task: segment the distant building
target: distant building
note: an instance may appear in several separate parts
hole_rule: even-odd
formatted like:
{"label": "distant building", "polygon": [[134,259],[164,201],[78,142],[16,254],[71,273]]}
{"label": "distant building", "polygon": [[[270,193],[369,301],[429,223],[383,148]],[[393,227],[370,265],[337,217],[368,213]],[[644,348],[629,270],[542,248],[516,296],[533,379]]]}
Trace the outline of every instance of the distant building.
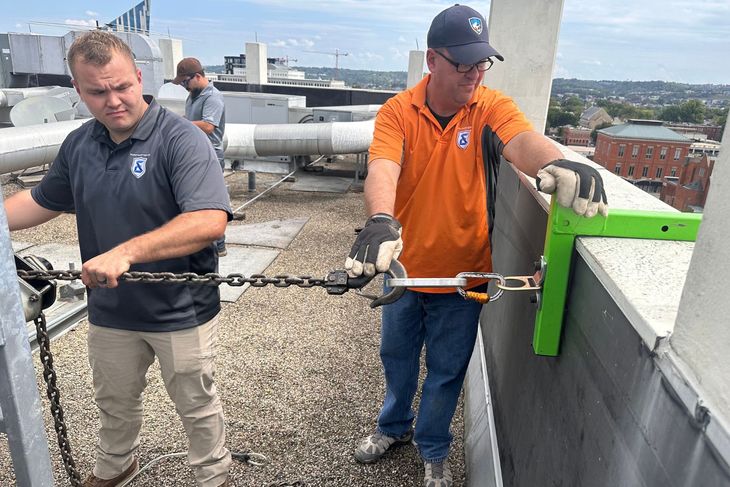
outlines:
{"label": "distant building", "polygon": [[149,0],[144,0],[125,13],[121,15],[112,21],[106,24],[106,27],[118,32],[132,32],[147,35],[149,35],[150,17],[150,9]]}
{"label": "distant building", "polygon": [[683,166],[679,177],[666,177],[660,192],[660,199],[678,210],[688,212],[701,212],[705,204],[715,161],[714,157],[704,154],[698,157],[689,157]]}
{"label": "distant building", "polygon": [[682,167],[688,156],[692,141],[662,125],[662,121],[646,120],[631,120],[627,123],[598,130],[594,160],[611,171],[649,192],[657,192],[661,186],[664,177],[679,177]]}
{"label": "distant building", "polygon": [[581,146],[586,147],[591,145],[590,135],[592,131],[591,129],[570,127],[566,125],[563,129],[563,141],[564,145],[573,146]]}
{"label": "distant building", "polygon": [[709,140],[704,141],[696,141],[691,144],[689,152],[689,157],[699,157],[704,154],[714,158],[718,156],[720,151],[721,143]]}
{"label": "distant building", "polygon": [[716,141],[721,141],[723,130],[722,126],[716,125],[691,124],[687,123],[674,123],[666,122],[665,125],[672,130],[689,138],[701,139],[703,134],[705,139]]}
{"label": "distant building", "polygon": [[[275,84],[293,86],[327,87],[340,88],[346,87],[345,82],[338,80],[321,80],[305,79],[305,72],[288,67],[286,58],[267,58],[267,79],[269,84]],[[241,54],[237,56],[224,56],[224,64],[225,74],[217,75],[216,79],[222,81],[246,83],[246,54]]]}
{"label": "distant building", "polygon": [[584,111],[581,115],[579,121],[579,126],[587,128],[591,130],[595,129],[599,125],[613,122],[613,118],[608,114],[604,108],[595,106],[592,106]]}

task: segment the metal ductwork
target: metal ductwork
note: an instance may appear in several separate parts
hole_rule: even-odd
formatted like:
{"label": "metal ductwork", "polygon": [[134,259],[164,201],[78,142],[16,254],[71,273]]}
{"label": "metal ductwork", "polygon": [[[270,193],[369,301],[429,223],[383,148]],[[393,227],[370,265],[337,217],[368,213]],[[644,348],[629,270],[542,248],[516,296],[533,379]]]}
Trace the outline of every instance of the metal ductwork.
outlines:
{"label": "metal ductwork", "polygon": [[90,119],[84,119],[21,127],[11,127],[0,130],[0,175],[29,168],[51,163],[56,156],[63,141],[69,133],[77,128]]}
{"label": "metal ductwork", "polygon": [[6,88],[0,89],[0,107],[12,106],[22,100],[36,96],[40,96],[51,95],[57,92],[59,87],[55,86],[45,86],[43,87],[19,88]]}
{"label": "metal ductwork", "polygon": [[[227,124],[224,145],[226,158],[235,159],[258,156],[321,155],[349,154],[366,152],[371,142],[374,129],[374,120],[357,122],[259,125]],[[51,163],[58,153],[61,144],[68,134],[90,119],[85,119],[21,127],[13,127],[0,130],[0,174],[4,174]]]}
{"label": "metal ductwork", "polygon": [[344,122],[297,124],[250,125],[242,124],[226,124],[224,147],[226,158],[234,159],[258,156],[313,155],[349,154],[366,152],[372,140],[374,129],[374,120],[357,122]]}

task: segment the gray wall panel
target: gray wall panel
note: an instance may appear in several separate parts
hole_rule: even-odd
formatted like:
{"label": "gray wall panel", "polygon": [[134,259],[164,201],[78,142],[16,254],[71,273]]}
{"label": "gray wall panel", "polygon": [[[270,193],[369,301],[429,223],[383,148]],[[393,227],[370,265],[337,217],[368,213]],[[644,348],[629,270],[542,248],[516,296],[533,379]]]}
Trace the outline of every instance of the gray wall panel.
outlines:
{"label": "gray wall panel", "polygon": [[[568,303],[560,356],[555,358],[534,356],[531,345],[535,312],[526,294],[514,293],[486,306],[482,318],[488,373],[492,391],[503,476],[505,486],[730,486],[730,478],[706,443],[704,435],[666,388],[654,358],[643,346],[640,337],[581,258],[576,256]],[[530,272],[529,265],[542,251],[546,218],[544,210],[520,182],[511,167],[507,166],[501,171],[494,244],[495,270],[505,274],[524,274]]]}

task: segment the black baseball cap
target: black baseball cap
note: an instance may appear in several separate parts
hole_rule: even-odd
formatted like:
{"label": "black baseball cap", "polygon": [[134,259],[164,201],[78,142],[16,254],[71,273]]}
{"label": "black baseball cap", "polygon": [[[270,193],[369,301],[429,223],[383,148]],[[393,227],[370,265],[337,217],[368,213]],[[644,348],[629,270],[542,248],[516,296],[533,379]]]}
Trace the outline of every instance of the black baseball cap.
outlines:
{"label": "black baseball cap", "polygon": [[487,24],[481,14],[468,6],[456,4],[439,13],[433,20],[428,33],[427,40],[428,48],[447,48],[451,59],[462,64],[472,64],[492,56],[504,62],[504,57],[489,44]]}

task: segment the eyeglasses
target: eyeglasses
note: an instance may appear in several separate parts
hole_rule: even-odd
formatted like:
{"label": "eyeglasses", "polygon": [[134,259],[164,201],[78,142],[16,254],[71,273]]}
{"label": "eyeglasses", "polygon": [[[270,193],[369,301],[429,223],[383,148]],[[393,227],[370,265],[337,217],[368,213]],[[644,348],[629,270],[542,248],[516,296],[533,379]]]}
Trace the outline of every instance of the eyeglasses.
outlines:
{"label": "eyeglasses", "polygon": [[469,72],[475,68],[480,72],[484,72],[490,69],[493,65],[493,61],[489,58],[486,59],[473,64],[464,64],[458,63],[449,58],[440,52],[436,50],[433,51],[443,58],[453,66],[455,67],[457,72],[464,74]]}
{"label": "eyeglasses", "polygon": [[190,75],[185,79],[181,81],[180,80],[180,85],[182,85],[186,90],[188,87],[188,85],[191,80],[197,75],[197,73],[193,73],[195,74]]}

